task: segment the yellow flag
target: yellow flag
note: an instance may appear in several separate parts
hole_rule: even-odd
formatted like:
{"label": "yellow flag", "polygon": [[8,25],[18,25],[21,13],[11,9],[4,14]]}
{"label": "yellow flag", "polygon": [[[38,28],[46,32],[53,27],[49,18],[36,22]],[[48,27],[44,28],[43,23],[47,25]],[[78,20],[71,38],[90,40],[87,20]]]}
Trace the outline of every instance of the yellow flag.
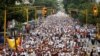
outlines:
{"label": "yellow flag", "polygon": [[7,38],[8,43],[10,48],[13,49],[15,49],[15,39],[11,39]]}
{"label": "yellow flag", "polygon": [[19,36],[16,41],[17,46],[20,45],[21,45],[21,38]]}
{"label": "yellow flag", "polygon": [[7,38],[8,43],[10,48],[13,49],[17,49],[15,48],[21,44],[21,40],[19,36],[16,40],[16,47],[15,44],[15,39],[11,39]]}

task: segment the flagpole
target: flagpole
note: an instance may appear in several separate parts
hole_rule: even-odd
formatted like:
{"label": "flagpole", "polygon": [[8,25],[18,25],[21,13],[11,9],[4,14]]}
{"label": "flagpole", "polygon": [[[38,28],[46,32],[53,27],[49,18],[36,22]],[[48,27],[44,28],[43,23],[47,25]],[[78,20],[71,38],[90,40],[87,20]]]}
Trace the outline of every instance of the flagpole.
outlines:
{"label": "flagpole", "polygon": [[17,51],[17,46],[16,39],[17,41],[16,36],[15,27],[14,30],[14,35],[15,43],[16,53]]}

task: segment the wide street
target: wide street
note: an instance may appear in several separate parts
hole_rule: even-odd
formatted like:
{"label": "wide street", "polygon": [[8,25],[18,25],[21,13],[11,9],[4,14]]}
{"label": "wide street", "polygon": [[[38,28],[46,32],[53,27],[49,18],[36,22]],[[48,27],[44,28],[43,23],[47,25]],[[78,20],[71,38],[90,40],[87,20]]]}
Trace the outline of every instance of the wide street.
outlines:
{"label": "wide street", "polygon": [[98,0],[85,0],[87,1],[81,0],[42,0],[4,0],[2,1],[0,1],[0,23],[0,56],[100,56],[100,1]]}

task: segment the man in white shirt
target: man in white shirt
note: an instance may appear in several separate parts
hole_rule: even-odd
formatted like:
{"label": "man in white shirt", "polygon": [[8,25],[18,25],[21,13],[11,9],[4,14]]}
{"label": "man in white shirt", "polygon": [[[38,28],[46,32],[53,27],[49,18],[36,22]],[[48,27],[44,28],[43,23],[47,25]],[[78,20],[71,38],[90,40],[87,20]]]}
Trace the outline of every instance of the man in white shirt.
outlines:
{"label": "man in white shirt", "polygon": [[42,56],[51,56],[51,52],[49,51],[48,51]]}
{"label": "man in white shirt", "polygon": [[36,55],[35,51],[31,51],[33,52],[29,55],[32,56],[36,56]]}
{"label": "man in white shirt", "polygon": [[70,42],[70,46],[72,49],[74,42],[72,39]]}
{"label": "man in white shirt", "polygon": [[60,52],[59,54],[58,52],[58,56],[65,56],[65,53],[64,52]]}
{"label": "man in white shirt", "polygon": [[51,45],[53,45],[53,41],[50,40],[48,44]]}
{"label": "man in white shirt", "polygon": [[71,56],[71,54],[72,53],[69,52],[65,53],[65,56]]}
{"label": "man in white shirt", "polygon": [[17,56],[19,55],[15,52],[14,52],[10,55],[13,56]]}
{"label": "man in white shirt", "polygon": [[27,51],[24,51],[24,55],[26,56],[30,56],[29,55]]}
{"label": "man in white shirt", "polygon": [[5,47],[3,50],[5,56],[6,56],[6,52],[7,54]]}

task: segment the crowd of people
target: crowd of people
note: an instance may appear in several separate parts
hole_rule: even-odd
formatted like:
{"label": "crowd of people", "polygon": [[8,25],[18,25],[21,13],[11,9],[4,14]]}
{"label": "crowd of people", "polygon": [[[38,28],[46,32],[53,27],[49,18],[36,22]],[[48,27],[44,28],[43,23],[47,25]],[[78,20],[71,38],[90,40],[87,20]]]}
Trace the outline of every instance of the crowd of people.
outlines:
{"label": "crowd of people", "polygon": [[[4,53],[0,54],[2,56],[2,54],[8,56],[6,55],[15,56],[13,55],[18,56],[99,56],[100,54],[100,44],[95,40],[96,36],[95,34],[96,30],[96,27],[94,26],[81,26],[74,21],[74,19],[69,17],[65,15],[63,15],[59,13],[59,14],[52,15],[47,17],[46,19],[40,26],[33,30],[31,29],[30,31],[26,31],[26,34],[24,30],[24,35],[22,39],[22,42],[20,50],[17,52],[13,50],[5,48],[4,47],[3,52]],[[96,47],[92,47],[93,45],[97,45]]]}

